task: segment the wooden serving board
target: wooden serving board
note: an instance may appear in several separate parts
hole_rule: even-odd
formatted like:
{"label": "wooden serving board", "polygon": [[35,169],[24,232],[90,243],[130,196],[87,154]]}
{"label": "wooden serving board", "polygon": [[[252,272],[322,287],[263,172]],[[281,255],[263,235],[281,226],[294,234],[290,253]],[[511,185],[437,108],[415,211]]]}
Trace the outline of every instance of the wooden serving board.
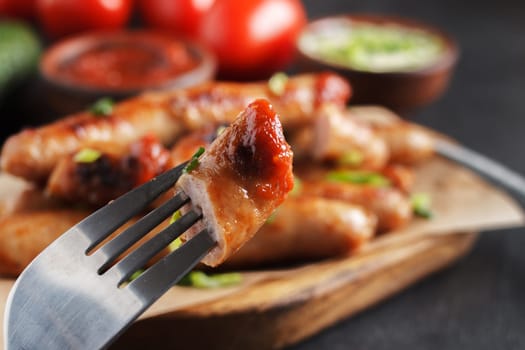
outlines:
{"label": "wooden serving board", "polygon": [[394,294],[433,272],[450,264],[468,252],[476,237],[475,233],[450,235],[421,238],[407,244],[388,247],[355,259],[350,258],[309,265],[294,271],[257,282],[246,288],[214,300],[186,307],[160,316],[143,319],[135,323],[110,349],[172,349],[277,349],[302,340]]}
{"label": "wooden serving board", "polygon": [[[232,287],[207,290],[179,287],[172,288],[160,299],[113,345],[112,349],[188,348],[195,349],[268,349],[281,348],[299,341],[394,294],[433,272],[450,264],[466,254],[476,238],[475,232],[487,229],[522,225],[524,220],[522,211],[509,196],[483,181],[473,173],[441,158],[437,157],[418,167],[415,190],[429,193],[433,200],[434,219],[430,220],[416,219],[402,231],[390,233],[376,238],[359,252],[345,258],[271,270],[243,272],[243,283]],[[22,190],[25,184],[0,174],[0,198],[13,198],[13,192]],[[0,310],[2,314],[8,292],[15,280],[0,278]],[[5,210],[14,210],[8,201],[0,201]]]}
{"label": "wooden serving board", "polygon": [[[424,277],[452,263],[467,253],[475,240],[477,234],[469,233],[423,236],[393,244],[389,244],[354,257],[332,260],[290,269],[245,273],[243,286],[213,290],[196,290],[192,288],[176,287],[171,290],[122,336],[110,349],[124,349],[277,349],[302,340],[404,289]],[[4,278],[0,283],[0,311],[2,316],[8,293],[14,281]],[[0,349],[4,345],[0,335]],[[177,307],[177,301],[185,305]]]}

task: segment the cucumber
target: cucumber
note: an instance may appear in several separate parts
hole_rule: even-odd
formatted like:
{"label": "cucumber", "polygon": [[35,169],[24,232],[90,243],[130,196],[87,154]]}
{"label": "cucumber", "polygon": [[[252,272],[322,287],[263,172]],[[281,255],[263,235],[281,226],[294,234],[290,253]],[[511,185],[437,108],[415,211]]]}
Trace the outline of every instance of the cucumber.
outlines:
{"label": "cucumber", "polygon": [[42,49],[42,46],[38,36],[29,24],[23,22],[8,20],[0,20],[0,99],[11,89],[15,87],[35,72],[37,68]]}

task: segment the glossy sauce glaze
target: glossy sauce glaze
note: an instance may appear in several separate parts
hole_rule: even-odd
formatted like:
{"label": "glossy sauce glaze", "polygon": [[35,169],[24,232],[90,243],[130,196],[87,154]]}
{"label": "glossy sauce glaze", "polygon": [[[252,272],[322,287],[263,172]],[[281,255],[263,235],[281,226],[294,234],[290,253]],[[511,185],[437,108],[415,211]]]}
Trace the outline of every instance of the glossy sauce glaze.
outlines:
{"label": "glossy sauce glaze", "polygon": [[211,266],[219,264],[236,251],[257,232],[278,205],[282,203],[293,186],[292,164],[293,156],[290,146],[286,143],[278,116],[266,100],[257,100],[249,105],[228,128],[224,130],[199,159],[198,165],[179,179],[177,187],[186,193],[191,199],[193,206],[203,211],[204,222],[192,227],[188,235],[182,237],[184,241],[205,227],[218,241],[217,245],[202,262]]}
{"label": "glossy sauce glaze", "polygon": [[187,44],[174,38],[151,32],[137,31],[105,36],[101,35],[78,37],[76,41],[65,41],[51,48],[49,56],[56,52],[54,61],[46,58],[47,65],[44,74],[49,76],[53,79],[72,86],[106,90],[125,90],[163,86],[180,75],[196,68],[199,63],[199,58],[192,52]]}

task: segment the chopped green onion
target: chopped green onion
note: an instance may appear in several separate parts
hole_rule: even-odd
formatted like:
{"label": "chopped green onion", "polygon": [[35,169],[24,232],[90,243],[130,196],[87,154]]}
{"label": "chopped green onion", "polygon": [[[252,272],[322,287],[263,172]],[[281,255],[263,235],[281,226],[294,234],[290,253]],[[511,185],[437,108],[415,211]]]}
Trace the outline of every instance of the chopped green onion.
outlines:
{"label": "chopped green onion", "polygon": [[363,153],[357,150],[352,150],[344,153],[337,161],[339,165],[344,166],[349,166],[356,167],[362,164],[364,159],[364,157]]}
{"label": "chopped green onion", "polygon": [[189,286],[206,289],[224,287],[236,285],[242,282],[242,275],[239,273],[225,273],[209,275],[201,271],[192,271],[189,273],[180,280],[178,284],[184,286]]}
{"label": "chopped green onion", "polygon": [[73,160],[78,163],[90,163],[94,162],[102,156],[101,152],[97,150],[89,148],[84,148],[77,152],[74,156]]}
{"label": "chopped green onion", "polygon": [[297,196],[301,193],[302,189],[302,182],[299,178],[294,176],[294,185],[290,193],[291,196]]}
{"label": "chopped green onion", "polygon": [[90,109],[91,113],[92,113],[97,116],[108,116],[112,114],[114,105],[114,101],[110,98],[106,97],[98,100],[92,105]]}
{"label": "chopped green onion", "polygon": [[429,219],[433,216],[431,209],[431,199],[428,193],[414,193],[411,197],[412,208],[415,214],[421,217]]}
{"label": "chopped green onion", "polygon": [[268,224],[273,224],[271,223],[275,222],[276,217],[278,208],[276,208],[272,213],[266,220],[265,223]]}
{"label": "chopped green onion", "polygon": [[198,166],[199,162],[198,158],[203,154],[205,150],[204,147],[199,147],[199,148],[196,152],[183,170],[184,173],[188,173],[193,170]]}
{"label": "chopped green onion", "polygon": [[173,224],[174,222],[181,218],[182,214],[181,214],[180,210],[178,210],[173,213],[169,223],[169,225]]}
{"label": "chopped green onion", "polygon": [[[179,248],[182,244],[182,242],[181,237],[179,237],[174,240],[168,245],[168,249],[170,252],[174,251]],[[170,220],[169,225],[173,224],[176,221],[182,217],[180,210],[178,210],[174,212]]]}
{"label": "chopped green onion", "polygon": [[130,276],[129,281],[130,282],[134,280],[140,276],[144,271],[145,270],[140,269],[136,271]]}
{"label": "chopped green onion", "polygon": [[390,184],[389,179],[380,174],[375,172],[363,171],[355,171],[346,170],[342,171],[334,171],[330,172],[326,175],[326,179],[330,181],[339,182],[344,182],[356,184],[371,185],[380,187],[389,186]]}
{"label": "chopped green onion", "polygon": [[281,72],[277,72],[270,78],[268,82],[268,86],[271,92],[276,95],[278,96],[282,95],[285,91],[287,82],[288,82],[288,77],[285,73]]}
{"label": "chopped green onion", "polygon": [[221,134],[223,133],[226,128],[226,126],[222,125],[223,126],[219,126],[216,131],[216,137],[217,137]]}

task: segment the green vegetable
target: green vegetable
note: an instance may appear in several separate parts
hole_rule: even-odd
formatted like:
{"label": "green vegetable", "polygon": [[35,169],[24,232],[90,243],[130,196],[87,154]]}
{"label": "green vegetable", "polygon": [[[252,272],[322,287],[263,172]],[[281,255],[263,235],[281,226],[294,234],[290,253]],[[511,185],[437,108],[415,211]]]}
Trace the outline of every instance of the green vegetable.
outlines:
{"label": "green vegetable", "polygon": [[184,173],[188,173],[193,170],[198,166],[199,162],[198,158],[203,154],[205,150],[204,147],[199,147],[199,148],[196,152],[183,170]]}
{"label": "green vegetable", "polygon": [[221,134],[223,133],[226,128],[226,126],[222,125],[223,126],[219,126],[216,131],[216,137],[217,137]]}
{"label": "green vegetable", "polygon": [[351,150],[351,151],[344,153],[337,161],[339,165],[344,166],[349,166],[356,167],[362,164],[362,163],[364,159],[364,155],[360,152],[356,150]]}
{"label": "green vegetable", "polygon": [[14,88],[36,72],[42,48],[41,44],[37,35],[32,29],[31,26],[22,22],[9,20],[0,20],[0,97],[2,97],[9,91]]}
{"label": "green vegetable", "polygon": [[181,279],[178,284],[184,286],[189,286],[206,289],[224,287],[236,285],[242,282],[242,275],[239,273],[225,273],[209,275],[201,271],[192,271]]}
{"label": "green vegetable", "polygon": [[110,98],[109,97],[105,97],[98,100],[90,107],[90,112],[94,114],[96,116],[108,116],[112,114],[114,105],[114,101]]}
{"label": "green vegetable", "polygon": [[140,275],[145,271],[141,269],[139,270],[138,270],[130,276],[129,281],[130,282],[134,280],[140,276]]}
{"label": "green vegetable", "polygon": [[84,148],[77,152],[74,156],[73,160],[78,163],[90,163],[94,162],[99,159],[102,155],[100,151],[94,149],[88,148]]}
{"label": "green vegetable", "polygon": [[423,30],[405,27],[394,24],[360,24],[343,22],[339,26],[335,26],[327,30],[310,33],[300,38],[299,44],[302,49],[309,53],[329,62],[364,71],[379,72],[398,72],[418,70],[427,67],[437,61],[445,48],[443,40],[434,34]]}
{"label": "green vegetable", "polygon": [[431,209],[431,199],[428,193],[414,193],[411,197],[411,202],[414,213],[419,216],[425,218],[430,219],[433,215]]}
{"label": "green vegetable", "polygon": [[265,223],[268,224],[273,224],[271,223],[275,222],[276,217],[278,208],[276,208],[270,215],[266,220]]}
{"label": "green vegetable", "polygon": [[344,182],[356,184],[371,185],[380,187],[389,186],[390,184],[389,179],[378,173],[366,171],[357,171],[343,170],[341,171],[334,171],[330,172],[326,175],[326,179],[330,181],[339,182]]}
{"label": "green vegetable", "polygon": [[294,185],[290,193],[291,196],[297,196],[301,193],[302,189],[302,182],[298,177],[294,176]]}
{"label": "green vegetable", "polygon": [[282,95],[285,91],[287,82],[288,82],[288,77],[285,73],[281,72],[280,72],[273,74],[270,78],[268,82],[268,86],[271,92],[276,95],[278,96]]}
{"label": "green vegetable", "polygon": [[[168,250],[171,251],[169,252],[174,251],[182,245],[182,241],[180,237],[179,237],[174,240],[168,245]],[[174,212],[170,220],[169,225],[173,224],[176,221],[181,218],[182,214],[181,214],[180,210],[178,210]]]}

